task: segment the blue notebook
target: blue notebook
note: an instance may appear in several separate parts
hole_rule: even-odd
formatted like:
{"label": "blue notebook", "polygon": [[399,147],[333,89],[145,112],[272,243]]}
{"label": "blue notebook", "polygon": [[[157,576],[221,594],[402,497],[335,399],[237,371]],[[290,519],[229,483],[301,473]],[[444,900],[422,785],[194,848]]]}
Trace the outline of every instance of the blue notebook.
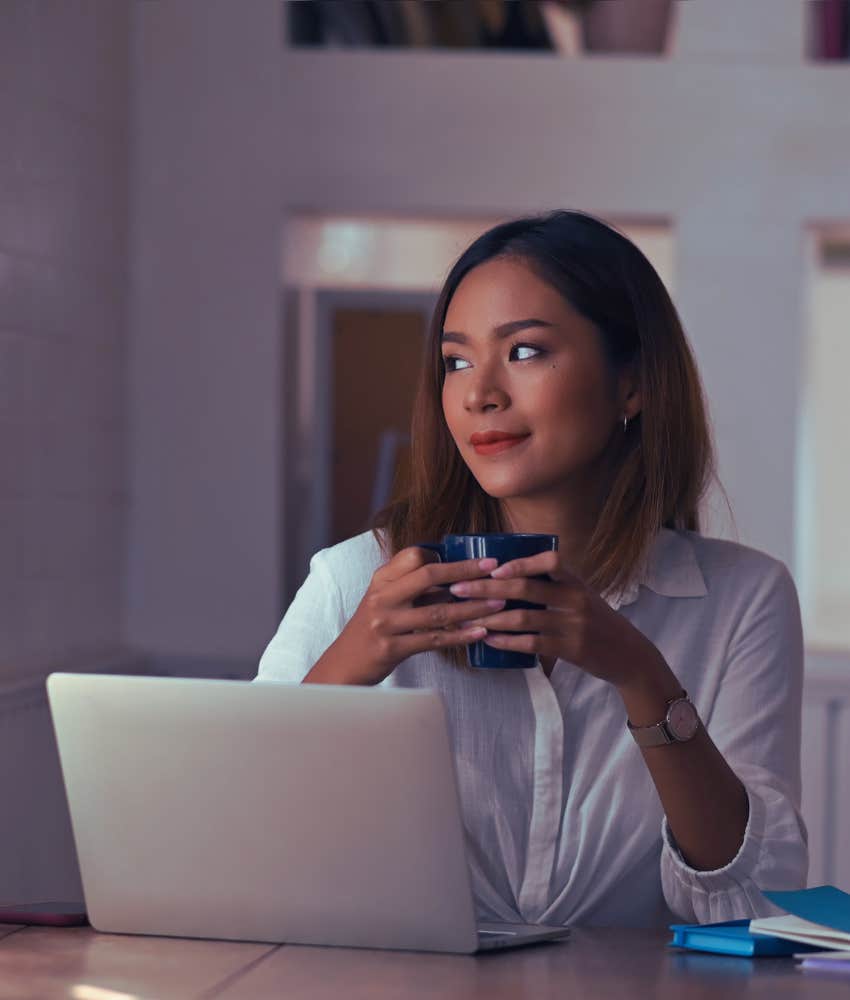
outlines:
{"label": "blue notebook", "polygon": [[[768,931],[752,934],[749,929],[750,920],[739,920],[721,923],[698,925],[670,925],[675,935],[671,945],[700,951],[747,956],[800,954],[819,950],[824,945],[810,945],[769,935]],[[832,886],[825,885],[796,891],[765,891],[764,895],[773,903],[793,915],[845,934],[850,933],[850,895]]]}
{"label": "blue notebook", "polygon": [[802,890],[790,891],[765,891],[764,895],[773,903],[793,915],[845,934],[850,934],[850,894],[830,885],[823,885]]}
{"label": "blue notebook", "polygon": [[761,956],[787,956],[816,948],[777,938],[753,934],[749,930],[749,919],[745,919],[712,924],[694,925],[670,925],[674,935],[671,945],[691,950],[748,957]]}

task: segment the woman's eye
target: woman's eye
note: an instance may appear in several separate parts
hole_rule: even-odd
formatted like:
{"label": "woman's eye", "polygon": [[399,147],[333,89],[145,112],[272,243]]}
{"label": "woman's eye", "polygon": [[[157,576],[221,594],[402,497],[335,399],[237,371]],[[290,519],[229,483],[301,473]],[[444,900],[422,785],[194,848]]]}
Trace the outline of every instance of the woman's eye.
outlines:
{"label": "woman's eye", "polygon": [[[546,353],[544,349],[530,344],[516,344],[511,347],[509,355],[509,360],[516,360],[520,361],[531,360]],[[458,356],[452,355],[443,357],[446,373],[465,369],[471,367],[470,362]]]}
{"label": "woman's eye", "polygon": [[469,366],[469,362],[457,356],[447,356],[443,358],[446,372],[456,371]]}
{"label": "woman's eye", "polygon": [[510,353],[511,358],[516,358],[516,360],[528,360],[541,354],[544,353],[542,349],[529,344],[516,344],[512,346]]}

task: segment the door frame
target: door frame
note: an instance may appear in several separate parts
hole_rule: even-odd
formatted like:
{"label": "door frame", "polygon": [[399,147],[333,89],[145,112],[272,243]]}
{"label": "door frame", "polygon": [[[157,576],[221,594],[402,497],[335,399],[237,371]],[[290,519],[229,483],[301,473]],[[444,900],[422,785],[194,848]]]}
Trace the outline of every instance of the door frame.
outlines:
{"label": "door frame", "polygon": [[284,290],[289,321],[285,325],[284,405],[288,430],[285,441],[283,496],[284,520],[282,536],[284,546],[283,595],[287,607],[306,575],[312,555],[329,544],[331,529],[332,441],[334,394],[332,360],[333,314],[339,308],[386,310],[407,309],[421,311],[429,320],[437,301],[438,291],[417,290],[290,287]]}

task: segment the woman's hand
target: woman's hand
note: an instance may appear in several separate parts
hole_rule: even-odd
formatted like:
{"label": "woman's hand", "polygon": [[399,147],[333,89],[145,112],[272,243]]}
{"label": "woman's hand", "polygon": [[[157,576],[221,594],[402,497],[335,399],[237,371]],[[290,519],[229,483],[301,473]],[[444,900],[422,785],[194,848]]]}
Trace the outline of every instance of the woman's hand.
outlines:
{"label": "woman's hand", "polygon": [[[508,610],[494,614],[483,620],[468,616],[470,623],[487,627],[486,643],[496,648],[536,654],[543,658],[562,658],[623,690],[638,685],[651,676],[656,680],[661,672],[669,671],[659,651],[648,639],[564,566],[558,552],[548,551],[534,556],[513,560],[492,571],[489,579],[454,584],[450,590],[457,596],[479,599],[486,598],[527,601],[545,605],[543,610],[526,609]],[[533,579],[546,573],[550,579]]]}
{"label": "woman's hand", "polygon": [[379,683],[403,660],[416,653],[472,643],[486,636],[486,627],[467,624],[470,617],[486,620],[487,616],[505,608],[504,599],[492,598],[463,602],[453,602],[447,592],[434,589],[453,583],[484,578],[497,564],[495,559],[471,560],[444,563],[436,562],[428,549],[410,547],[402,550],[374,573],[369,588],[343,631],[307,675],[305,682],[373,685]]}

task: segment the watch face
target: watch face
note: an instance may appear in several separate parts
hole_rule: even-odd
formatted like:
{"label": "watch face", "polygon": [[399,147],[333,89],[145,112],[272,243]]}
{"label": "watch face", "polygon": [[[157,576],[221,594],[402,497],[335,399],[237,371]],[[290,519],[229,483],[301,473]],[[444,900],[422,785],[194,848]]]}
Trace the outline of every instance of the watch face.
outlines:
{"label": "watch face", "polygon": [[695,734],[699,725],[699,718],[694,707],[690,701],[682,699],[670,706],[667,718],[668,728],[676,739],[682,741],[691,739]]}

